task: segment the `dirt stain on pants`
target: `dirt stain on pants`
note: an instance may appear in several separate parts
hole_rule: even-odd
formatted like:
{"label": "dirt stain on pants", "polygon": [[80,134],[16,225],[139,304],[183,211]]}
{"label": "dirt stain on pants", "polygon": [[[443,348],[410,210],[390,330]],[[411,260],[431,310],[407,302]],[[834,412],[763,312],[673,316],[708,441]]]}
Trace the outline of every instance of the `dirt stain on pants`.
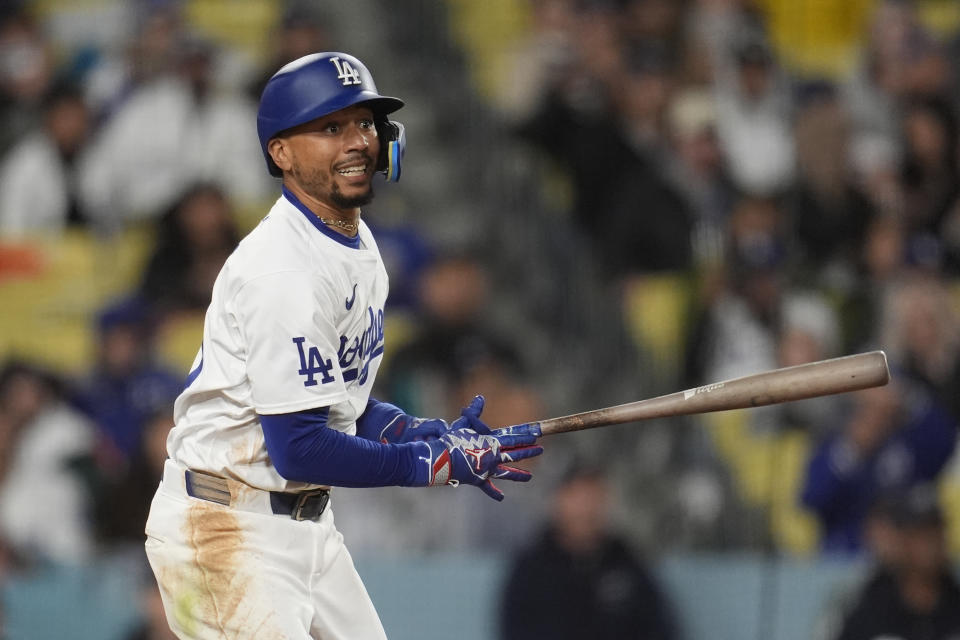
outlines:
{"label": "dirt stain on pants", "polygon": [[[157,572],[158,582],[174,604],[173,617],[188,637],[263,638],[268,631],[273,614],[259,606],[251,590],[253,578],[250,567],[244,566],[245,548],[244,534],[234,512],[218,505],[198,501],[190,505],[185,515],[181,533],[186,544],[186,550],[192,557],[183,558],[184,562],[174,567],[169,565]],[[286,636],[270,634],[271,638],[281,638]]]}

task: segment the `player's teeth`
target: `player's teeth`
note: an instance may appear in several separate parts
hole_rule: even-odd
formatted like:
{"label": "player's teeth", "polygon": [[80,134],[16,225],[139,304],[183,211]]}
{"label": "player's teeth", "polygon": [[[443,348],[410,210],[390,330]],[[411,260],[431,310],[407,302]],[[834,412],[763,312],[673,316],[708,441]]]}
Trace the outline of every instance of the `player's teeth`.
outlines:
{"label": "player's teeth", "polygon": [[365,172],[365,167],[353,167],[339,170],[340,175],[350,176],[359,175]]}

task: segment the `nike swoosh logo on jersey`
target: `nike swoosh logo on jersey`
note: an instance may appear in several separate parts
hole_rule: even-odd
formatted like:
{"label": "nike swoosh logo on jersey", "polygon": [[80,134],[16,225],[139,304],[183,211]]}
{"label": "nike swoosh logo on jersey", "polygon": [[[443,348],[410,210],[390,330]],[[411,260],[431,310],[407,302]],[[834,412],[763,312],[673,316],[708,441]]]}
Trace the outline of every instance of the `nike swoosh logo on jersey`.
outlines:
{"label": "nike swoosh logo on jersey", "polygon": [[350,298],[346,299],[345,304],[346,310],[350,310],[354,303],[356,298],[356,294],[357,284],[354,284],[352,294]]}

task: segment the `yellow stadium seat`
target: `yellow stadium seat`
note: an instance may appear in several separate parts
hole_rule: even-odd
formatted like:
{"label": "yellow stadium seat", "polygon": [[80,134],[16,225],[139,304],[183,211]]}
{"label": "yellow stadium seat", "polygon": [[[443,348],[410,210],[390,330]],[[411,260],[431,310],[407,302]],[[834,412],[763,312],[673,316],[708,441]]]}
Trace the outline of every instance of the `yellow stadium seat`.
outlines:
{"label": "yellow stadium seat", "polygon": [[775,433],[755,433],[749,425],[749,411],[740,410],[705,414],[702,419],[716,449],[731,471],[738,495],[749,505],[765,507],[770,516],[771,533],[779,548],[798,554],[807,553],[817,547],[818,529],[815,518],[800,506],[798,497],[810,448],[809,436],[801,432]]}
{"label": "yellow stadium seat", "polygon": [[273,0],[245,0],[241,2],[234,0],[192,0],[185,4],[185,12],[188,22],[219,43],[229,46],[232,50],[243,52],[252,62],[264,63],[270,55],[274,30],[279,21],[282,4]]}
{"label": "yellow stadium seat", "polygon": [[767,26],[773,45],[781,62],[790,70],[802,76],[839,78],[850,72],[858,60],[876,0],[758,0],[757,4],[766,18]]}
{"label": "yellow stadium seat", "polygon": [[473,85],[488,99],[495,94],[504,77],[504,65],[510,64],[509,53],[512,45],[528,32],[530,23],[530,4],[524,0],[485,0],[481,3],[470,0],[448,0],[450,22],[449,29],[466,55]]}
{"label": "yellow stadium seat", "polygon": [[160,360],[173,368],[182,372],[186,376],[200,348],[203,335],[204,312],[199,312],[178,314],[167,318],[158,329],[156,337],[156,349]]}
{"label": "yellow stadium seat", "polygon": [[[0,357],[18,356],[33,359],[66,373],[78,373],[91,363],[93,342],[92,321],[96,313],[106,302],[131,290],[135,285],[149,245],[149,237],[144,230],[132,230],[109,238],[97,238],[85,232],[73,230],[59,239],[40,238],[0,252],[6,256],[7,266],[0,274]],[[8,268],[11,250],[32,263],[26,267]]]}
{"label": "yellow stadium seat", "polygon": [[685,348],[692,291],[688,274],[670,273],[637,275],[626,281],[622,300],[625,323],[629,334],[640,351],[650,356],[659,372],[671,377],[678,373]]}

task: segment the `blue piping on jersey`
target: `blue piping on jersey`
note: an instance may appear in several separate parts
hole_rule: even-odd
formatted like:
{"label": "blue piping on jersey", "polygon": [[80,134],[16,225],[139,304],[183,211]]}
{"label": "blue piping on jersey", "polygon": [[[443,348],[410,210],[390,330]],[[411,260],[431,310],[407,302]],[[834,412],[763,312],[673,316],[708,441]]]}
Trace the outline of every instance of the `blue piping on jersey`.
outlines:
{"label": "blue piping on jersey", "polygon": [[301,202],[293,193],[289,191],[285,185],[282,185],[282,194],[287,200],[303,213],[306,218],[322,233],[337,242],[350,248],[356,249],[360,249],[360,241],[359,234],[351,238],[330,229],[325,224],[320,221],[319,217]]}
{"label": "blue piping on jersey", "polygon": [[201,342],[200,357],[200,361],[196,368],[188,374],[184,387],[184,389],[188,388],[196,379],[200,374],[203,368],[204,360],[203,345]]}

